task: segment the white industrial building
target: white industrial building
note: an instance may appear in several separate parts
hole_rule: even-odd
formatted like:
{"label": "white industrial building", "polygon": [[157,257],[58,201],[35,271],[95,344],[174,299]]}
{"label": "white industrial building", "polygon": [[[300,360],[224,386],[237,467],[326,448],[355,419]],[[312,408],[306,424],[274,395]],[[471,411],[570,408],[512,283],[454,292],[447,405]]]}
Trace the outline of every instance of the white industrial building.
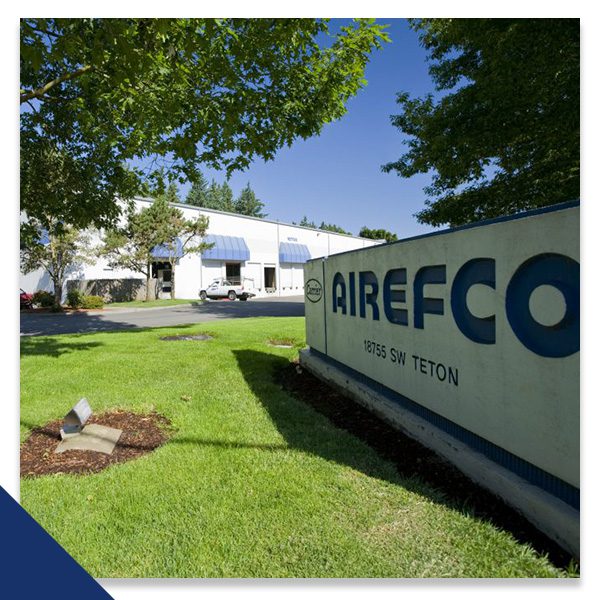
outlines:
{"label": "white industrial building", "polygon": [[[363,238],[231,213],[196,207],[185,204],[174,204],[188,219],[197,218],[199,213],[209,218],[208,234],[204,240],[214,244],[212,248],[200,254],[191,254],[179,259],[175,269],[175,297],[185,299],[198,298],[200,290],[207,287],[213,280],[221,277],[253,289],[257,296],[277,295],[282,296],[303,294],[304,285],[303,266],[307,260],[377,244],[382,242]],[[98,259],[93,265],[77,265],[67,276],[66,280],[100,281],[105,280],[136,280],[145,281],[143,275],[129,270],[111,269],[105,259]],[[40,270],[25,275],[21,274],[21,288],[29,293],[41,289],[52,291],[52,284],[47,274]],[[162,263],[158,253],[152,271],[158,282],[159,295],[165,297],[169,295],[171,278],[168,264]],[[151,205],[153,199],[135,198],[135,205],[138,210]]]}

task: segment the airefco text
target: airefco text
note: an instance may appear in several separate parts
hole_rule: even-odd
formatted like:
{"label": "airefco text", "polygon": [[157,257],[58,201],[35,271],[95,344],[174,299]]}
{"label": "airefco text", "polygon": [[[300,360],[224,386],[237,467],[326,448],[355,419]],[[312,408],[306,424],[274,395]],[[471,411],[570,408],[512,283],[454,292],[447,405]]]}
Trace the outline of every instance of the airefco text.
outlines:
{"label": "airefco text", "polygon": [[[391,325],[425,329],[426,323],[425,315],[451,316],[462,334],[475,343],[496,344],[496,314],[481,318],[472,314],[467,305],[467,293],[474,284],[481,284],[496,290],[496,259],[484,257],[467,261],[458,270],[452,281],[448,283],[446,264],[422,266],[412,274],[404,266],[386,270],[382,280],[371,270],[343,273],[337,271],[333,277],[331,311],[339,314],[378,321],[384,316]],[[505,315],[515,335],[526,348],[540,356],[556,358],[565,357],[579,351],[579,328],[580,318],[579,295],[579,263],[568,256],[554,253],[542,253],[534,256],[525,261],[514,271],[505,289],[496,291],[505,295]],[[529,300],[533,291],[541,285],[553,286],[563,294],[566,307],[563,317],[558,323],[549,326],[537,322],[529,309]],[[424,295],[425,285],[450,286],[450,307],[445,306],[444,298]],[[406,288],[412,284],[413,307],[406,306]],[[435,319],[427,320],[427,327],[435,325]]]}

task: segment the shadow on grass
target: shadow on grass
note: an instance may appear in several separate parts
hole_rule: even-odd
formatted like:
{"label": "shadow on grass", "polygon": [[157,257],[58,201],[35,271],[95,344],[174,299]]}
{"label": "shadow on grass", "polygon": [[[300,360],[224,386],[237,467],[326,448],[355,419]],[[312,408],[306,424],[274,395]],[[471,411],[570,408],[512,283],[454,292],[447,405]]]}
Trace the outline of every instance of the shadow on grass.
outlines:
{"label": "shadow on grass", "polygon": [[[469,480],[453,466],[449,464],[442,468],[437,465],[436,477],[431,478],[428,469],[441,461],[434,453],[410,439],[396,441],[402,446],[394,449],[409,456],[410,467],[381,451],[373,437],[385,437],[378,423],[370,433],[371,442],[364,433],[344,432],[359,439],[373,450],[365,453],[356,444],[350,444],[334,432],[340,428],[328,416],[329,427],[321,427],[315,413],[316,409],[286,392],[282,393],[275,382],[276,374],[290,366],[288,359],[273,354],[249,350],[235,350],[234,354],[244,378],[255,395],[267,411],[290,448],[319,456],[342,465],[346,465],[369,476],[388,481],[478,520],[488,522],[511,533],[520,542],[529,544],[541,554],[546,554],[555,565],[577,574],[579,568],[570,555],[499,499]],[[369,419],[378,419],[369,413]],[[374,427],[365,423],[362,427]],[[394,433],[404,438],[398,431]]]}
{"label": "shadow on grass", "polygon": [[169,440],[169,444],[195,445],[209,447],[215,447],[228,450],[233,450],[246,449],[266,451],[287,451],[295,449],[283,444],[259,444],[231,441],[208,439],[192,437],[176,437]]}
{"label": "shadow on grass", "polygon": [[76,351],[88,350],[105,345],[101,342],[93,342],[82,340],[70,340],[66,341],[59,339],[47,337],[43,338],[37,337],[22,337],[20,349],[21,356],[37,356],[42,355],[58,357],[64,354]]}
{"label": "shadow on grass", "polygon": [[39,336],[116,331],[130,331],[136,328],[136,324],[130,323],[126,320],[112,319],[106,317],[109,315],[102,315],[86,313],[76,313],[61,314],[21,315],[20,324],[21,339]]}
{"label": "shadow on grass", "polygon": [[[21,335],[20,340],[20,351],[21,357],[43,355],[57,357],[72,352],[86,350],[106,345],[104,342],[94,341],[86,341],[89,333],[96,333],[115,334],[124,332],[131,333],[144,333],[156,330],[158,336],[162,330],[181,332],[181,336],[189,333],[193,329],[195,336],[205,331],[197,333],[199,323],[180,325],[169,325],[161,327],[136,327],[125,326],[114,329],[101,329],[88,332],[66,332],[70,336],[67,340],[53,334],[36,335]],[[217,337],[217,333],[209,332],[210,336]]]}
{"label": "shadow on grass", "polygon": [[444,502],[443,495],[428,487],[416,478],[402,476],[395,471],[373,451],[363,452],[355,445],[348,445],[339,437],[349,435],[330,424],[326,427],[319,427],[318,422],[319,418],[311,407],[299,405],[300,401],[280,390],[270,375],[290,364],[288,359],[273,354],[250,350],[233,350],[243,376],[254,394],[267,411],[278,430],[287,442],[286,449],[297,450],[348,466],[369,476],[399,484],[407,489],[430,497],[437,502]]}

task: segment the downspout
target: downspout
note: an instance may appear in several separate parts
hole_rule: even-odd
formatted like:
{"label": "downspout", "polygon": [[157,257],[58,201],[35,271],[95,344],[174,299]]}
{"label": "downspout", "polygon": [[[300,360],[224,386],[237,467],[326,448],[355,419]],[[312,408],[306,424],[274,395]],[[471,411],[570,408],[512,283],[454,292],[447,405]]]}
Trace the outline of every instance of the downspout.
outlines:
{"label": "downspout", "polygon": [[280,269],[279,250],[280,246],[279,235],[279,221],[277,221],[277,245],[276,249],[277,271],[277,278],[276,285],[278,293],[278,296],[281,296],[281,286]]}

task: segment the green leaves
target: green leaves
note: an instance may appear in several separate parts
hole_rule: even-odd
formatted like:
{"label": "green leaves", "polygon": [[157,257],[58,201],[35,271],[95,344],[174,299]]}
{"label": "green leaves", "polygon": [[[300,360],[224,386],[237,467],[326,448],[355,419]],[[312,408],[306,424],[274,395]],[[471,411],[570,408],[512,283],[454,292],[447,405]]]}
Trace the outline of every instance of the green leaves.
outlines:
{"label": "green leaves", "polygon": [[241,192],[238,198],[236,199],[234,207],[234,212],[244,215],[260,218],[264,218],[268,215],[263,211],[265,204],[257,198],[255,193],[251,188],[249,182],[246,187]]}
{"label": "green leaves", "polygon": [[21,269],[23,273],[28,273],[42,268],[50,277],[54,285],[55,305],[60,304],[65,274],[70,270],[92,262],[89,235],[71,226],[49,217],[42,221],[31,218],[21,225],[21,240],[20,257]]}
{"label": "green leaves", "polygon": [[[52,204],[51,209],[67,221],[104,225],[116,218],[115,196],[131,198],[159,166],[151,164],[144,172],[124,169],[130,161],[163,158],[173,176],[194,179],[202,163],[228,173],[248,166],[255,157],[272,158],[281,146],[319,133],[323,125],[343,115],[345,102],[364,85],[364,70],[369,54],[388,39],[382,27],[363,19],[333,36],[322,19],[25,19],[21,21],[21,89],[35,98],[35,110],[21,116],[22,178],[30,183],[22,189],[22,206],[30,215],[40,211],[44,201],[34,194],[41,172],[24,154],[40,143],[69,158],[69,167],[76,173],[86,172],[88,184],[82,189],[68,189],[63,202]],[[318,34],[324,35],[320,45],[315,41]],[[58,198],[58,191],[48,192]]]}
{"label": "green leaves", "polygon": [[391,232],[384,229],[371,229],[363,225],[358,235],[363,238],[379,240],[384,240],[389,243],[399,240],[396,234]]}
{"label": "green leaves", "polygon": [[315,222],[308,219],[307,216],[303,216],[302,220],[299,223],[300,226],[306,227],[314,229],[319,229],[325,231],[329,231],[348,235],[352,235],[352,233],[343,229],[343,228],[334,224],[325,223],[323,220],[320,225],[321,226],[317,226]]}
{"label": "green leaves", "polygon": [[432,183],[425,190],[430,199],[417,217],[421,222],[437,225],[449,224],[453,226],[579,198],[579,21],[574,19],[424,19],[411,22],[431,60],[430,73],[440,94],[412,100],[407,93],[399,93],[397,101],[403,113],[391,117],[392,122],[406,137],[407,152],[398,159],[383,166],[381,170],[409,177],[418,173],[432,173]]}
{"label": "green leaves", "polygon": [[186,199],[186,203],[196,206],[217,210],[262,218],[268,216],[263,212],[264,204],[257,198],[255,193],[251,188],[249,182],[235,201],[233,198],[233,191],[227,182],[219,186],[213,179],[209,185],[200,171],[197,181],[192,184],[192,187]]}

